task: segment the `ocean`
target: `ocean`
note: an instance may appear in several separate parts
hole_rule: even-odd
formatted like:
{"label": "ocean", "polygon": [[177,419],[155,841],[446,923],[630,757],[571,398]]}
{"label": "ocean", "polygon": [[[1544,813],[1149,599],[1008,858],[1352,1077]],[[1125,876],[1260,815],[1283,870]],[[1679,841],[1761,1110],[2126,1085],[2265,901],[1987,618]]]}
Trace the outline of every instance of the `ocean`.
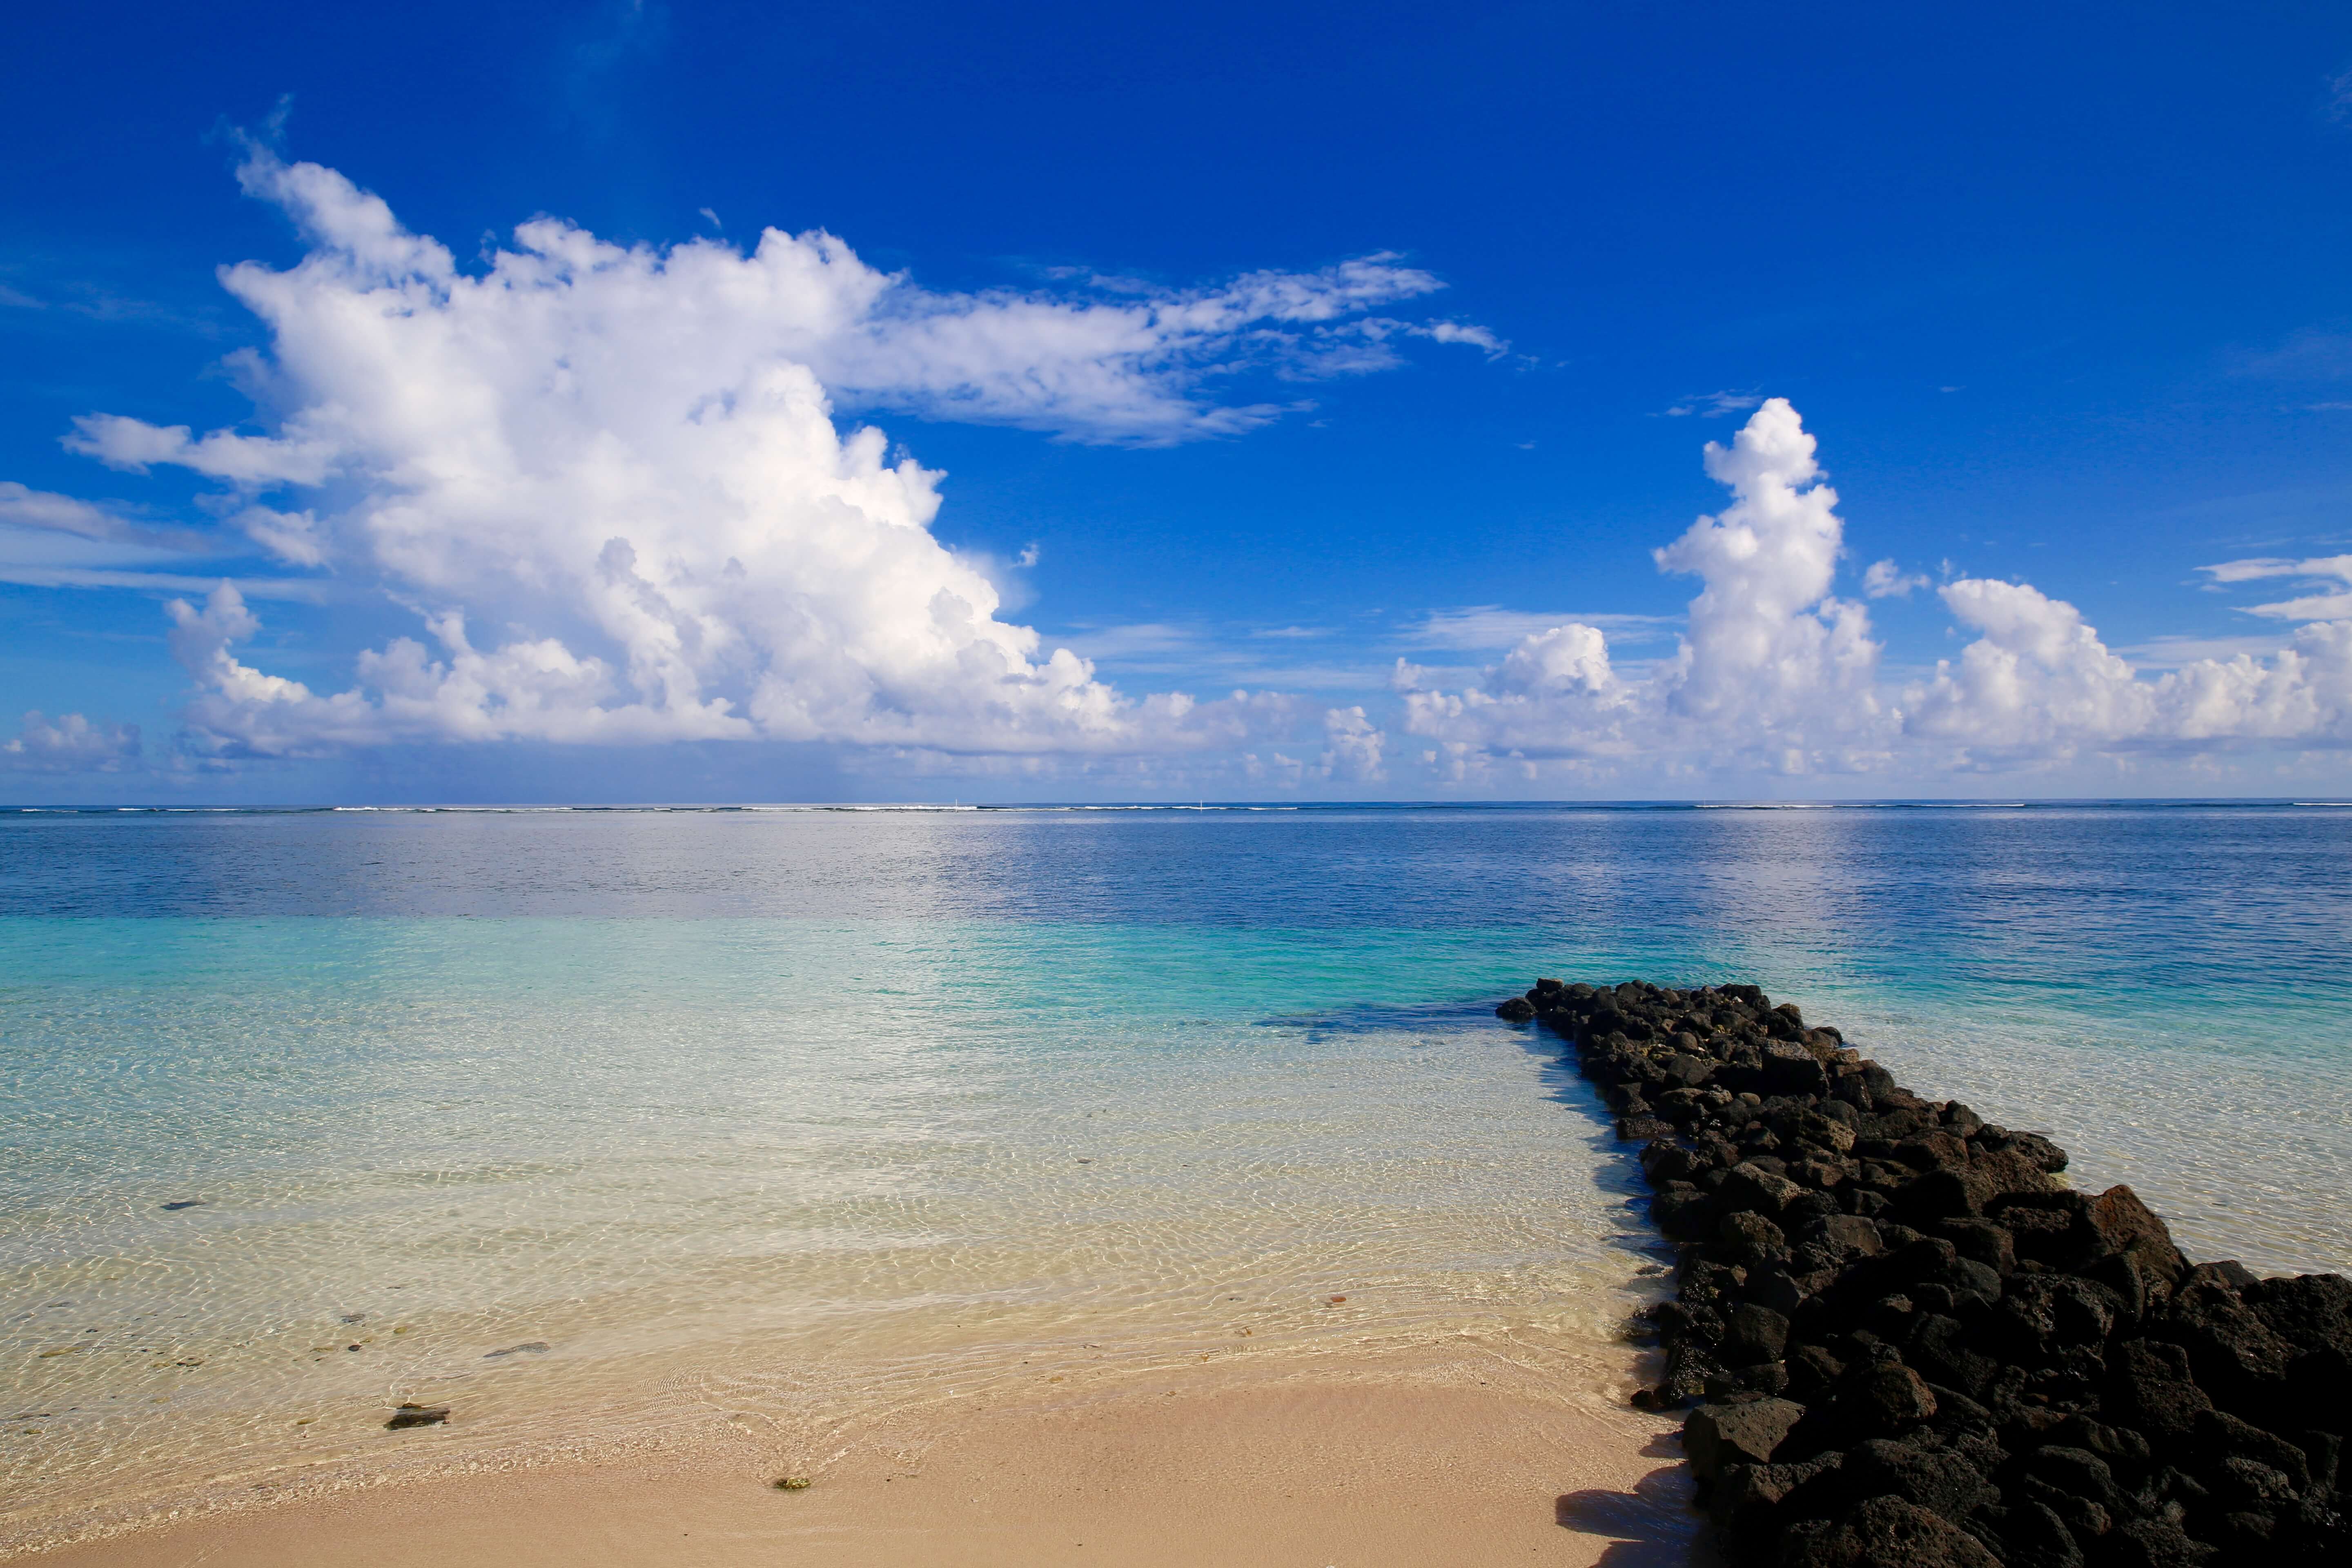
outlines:
{"label": "ocean", "polygon": [[[919,1453],[940,1404],[1211,1360],[1331,1368],[1379,1344],[1447,1342],[1589,1399],[1622,1400],[1633,1370],[1618,1326],[1661,1289],[1662,1252],[1601,1108],[1549,1040],[1491,1013],[1535,978],[1759,983],[1928,1091],[2069,1147],[2078,1185],[2134,1184],[2191,1252],[2273,1271],[2352,1270],[2352,809],[2195,804],[2003,806],[67,811],[0,813],[0,1549],[263,1493],[622,1447],[728,1441],[806,1468],[865,1444]],[[413,1434],[382,1427],[397,1402],[447,1404],[465,1419]]]}

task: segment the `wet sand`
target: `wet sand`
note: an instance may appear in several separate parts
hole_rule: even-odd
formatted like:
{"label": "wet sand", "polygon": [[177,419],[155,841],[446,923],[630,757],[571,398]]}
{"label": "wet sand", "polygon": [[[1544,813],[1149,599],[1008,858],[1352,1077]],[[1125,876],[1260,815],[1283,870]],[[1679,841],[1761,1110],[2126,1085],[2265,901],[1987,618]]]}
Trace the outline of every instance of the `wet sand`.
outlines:
{"label": "wet sand", "polygon": [[1498,1369],[1494,1381],[1306,1376],[1274,1382],[1159,1387],[1153,1379],[1080,1401],[1002,1405],[941,1422],[917,1458],[869,1447],[815,1471],[806,1490],[775,1490],[773,1473],[740,1453],[628,1458],[355,1489],[239,1510],[53,1550],[28,1559],[49,1568],[360,1568],[415,1555],[444,1565],[811,1565],[1296,1564],[1302,1568],[1427,1568],[1516,1563],[1654,1568],[1688,1563],[1695,1523],[1671,1424],[1593,1397],[1570,1400]]}

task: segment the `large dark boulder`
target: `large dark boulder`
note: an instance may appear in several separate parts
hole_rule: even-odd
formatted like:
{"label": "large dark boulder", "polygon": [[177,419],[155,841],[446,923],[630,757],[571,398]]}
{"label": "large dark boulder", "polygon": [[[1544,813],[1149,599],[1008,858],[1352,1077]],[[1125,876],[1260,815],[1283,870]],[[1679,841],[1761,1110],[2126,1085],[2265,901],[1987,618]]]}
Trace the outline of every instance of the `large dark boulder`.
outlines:
{"label": "large dark boulder", "polygon": [[1664,1191],[1653,1195],[1651,1212],[1661,1231],[1670,1238],[1680,1241],[1701,1241],[1714,1231],[1720,1210],[1713,1195],[1694,1186],[1685,1185],[1679,1190]]}
{"label": "large dark boulder", "polygon": [[2103,1560],[2117,1568],[2218,1568],[2221,1557],[2216,1548],[2190,1538],[2176,1524],[2161,1518],[2131,1521],[2119,1527],[2106,1543]]}
{"label": "large dark boulder", "polygon": [[1802,1486],[1835,1470],[1844,1456],[1832,1450],[1801,1461],[1767,1464],[1732,1464],[1722,1468],[1706,1499],[1708,1514],[1718,1528],[1734,1540],[1753,1541],[1777,1529],[1780,1506]]}
{"label": "large dark boulder", "polygon": [[1804,1189],[1795,1182],[1760,1168],[1758,1162],[1751,1159],[1733,1170],[1717,1191],[1717,1200],[1726,1212],[1750,1210],[1776,1219],[1796,1199],[1803,1195]]}
{"label": "large dark boulder", "polygon": [[1819,1097],[1829,1090],[1829,1079],[1822,1062],[1801,1044],[1776,1042],[1763,1048],[1760,1067],[1755,1070],[1759,1092],[1768,1095]]}
{"label": "large dark boulder", "polygon": [[2232,1458],[2255,1462],[2285,1477],[2290,1490],[2299,1495],[2314,1484],[2309,1457],[2300,1446],[2223,1411],[2210,1410],[2199,1413],[2192,1426],[2191,1442],[2202,1469],[2209,1470]]}
{"label": "large dark boulder", "polygon": [[2123,1342],[2110,1348],[2106,1360],[2109,1376],[2105,1407],[2113,1419],[2144,1433],[2160,1449],[2177,1448],[2190,1439],[2199,1415],[2212,1409],[2212,1400],[2192,1380],[2188,1354],[2177,1344],[2142,1340]]}
{"label": "large dark boulder", "polygon": [[1730,1466],[1768,1464],[1775,1451],[1805,1414],[1805,1407],[1789,1401],[1770,1397],[1734,1403],[1702,1404],[1685,1418],[1682,1441],[1694,1475],[1703,1489],[1710,1485]]}
{"label": "large dark boulder", "polygon": [[1990,1525],[2000,1542],[2000,1555],[2007,1568],[2084,1568],[2085,1559],[2080,1544],[2057,1513],[2046,1505],[2029,1499],[2021,1499],[1999,1509],[1985,1511]]}
{"label": "large dark boulder", "polygon": [[1792,1568],[2000,1568],[2000,1562],[1977,1538],[1935,1513],[1892,1495],[1873,1498],[1833,1522],[1818,1525],[1800,1536],[1794,1531],[1781,1560]]}
{"label": "large dark boulder", "polygon": [[1880,1495],[1895,1495],[1958,1524],[1978,1508],[1998,1500],[1998,1492],[1968,1455],[1953,1447],[1872,1438],[1849,1450],[1839,1474],[1839,1490],[1855,1501]]}
{"label": "large dark boulder", "polygon": [[2147,1437],[2133,1428],[2114,1426],[2078,1413],[2064,1418],[2049,1433],[2051,1443],[2088,1451],[2107,1463],[2114,1473],[2137,1475],[2146,1470],[2153,1453]]}
{"label": "large dark boulder", "polygon": [[1765,1361],[1779,1361],[1786,1352],[1790,1324],[1787,1315],[1753,1301],[1741,1304],[1727,1316],[1726,1335],[1720,1352],[1728,1365],[1744,1366]]}
{"label": "large dark boulder", "polygon": [[1947,1219],[1935,1232],[1952,1243],[1958,1255],[1994,1269],[1996,1273],[2004,1276],[2015,1271],[2016,1257],[2013,1241],[2008,1230],[1995,1222],[1975,1217]]}
{"label": "large dark boulder", "polygon": [[2088,1205],[2087,1217],[2105,1253],[2130,1258],[2147,1280],[2162,1285],[2166,1295],[2188,1267],[2162,1220],[2147,1208],[2129,1186],[2118,1184],[2100,1194]]}
{"label": "large dark boulder", "polygon": [[1645,1178],[1656,1185],[1672,1181],[1691,1181],[1709,1163],[1694,1151],[1670,1138],[1654,1141],[1644,1146],[1636,1158]]}
{"label": "large dark boulder", "polygon": [[2300,1354],[2299,1348],[2274,1331],[2235,1290],[2220,1281],[2193,1282],[2181,1289],[2159,1333],[2186,1350],[2198,1384],[2219,1405],[2260,1421],[2297,1403],[2288,1383],[2288,1370]]}
{"label": "large dark boulder", "polygon": [[2242,1298],[2267,1328],[2299,1352],[2287,1368],[2287,1383],[2302,1407],[2302,1424],[2343,1436],[2352,1436],[2352,1280],[2340,1276],[2302,1276],[2258,1281],[2242,1291]]}
{"label": "large dark boulder", "polygon": [[1984,1205],[1985,1215],[2010,1230],[2016,1257],[2061,1270],[2073,1269],[2097,1258],[2105,1248],[2090,1215],[2091,1200],[2080,1193],[2063,1189],[2042,1193],[2013,1193],[1992,1199]]}
{"label": "large dark boulder", "polygon": [[2105,1460],[2085,1449],[2053,1444],[2037,1450],[2023,1459],[2021,1469],[2025,1495],[2052,1508],[2079,1538],[2103,1536],[2116,1523],[2137,1513]]}
{"label": "large dark boulder", "polygon": [[1906,1224],[1923,1227],[1942,1220],[1969,1217],[1980,1214],[1987,1200],[1994,1194],[1969,1172],[1957,1169],[1937,1169],[1929,1171],[1900,1187],[1895,1195],[1895,1209]]}
{"label": "large dark boulder", "polygon": [[1785,1236],[1769,1219],[1751,1210],[1739,1210],[1723,1214],[1717,1226],[1713,1248],[1717,1259],[1725,1264],[1759,1270],[1769,1262],[1788,1260],[1789,1248]]}
{"label": "large dark boulder", "polygon": [[1968,1329],[1956,1317],[1931,1313],[1924,1315],[1913,1327],[1902,1351],[1908,1363],[1915,1365],[1928,1380],[1951,1387],[1975,1400],[1990,1382],[1999,1363],[1971,1345]]}
{"label": "large dark boulder", "polygon": [[2306,1275],[2259,1280],[2241,1292],[2243,1300],[2272,1331],[2306,1351],[2330,1347],[2352,1357],[2352,1279],[2333,1275]]}
{"label": "large dark boulder", "polygon": [[1938,1407],[1934,1394],[1917,1372],[1899,1361],[1879,1360],[1852,1367],[1843,1382],[1834,1404],[1838,1417],[1851,1433],[1867,1436],[1890,1436],[1914,1427],[1936,1415]]}
{"label": "large dark boulder", "polygon": [[1897,1142],[1892,1151],[1895,1160],[1916,1172],[1925,1173],[1938,1171],[1958,1172],[1966,1170],[1969,1163],[1969,1147],[1964,1141],[1938,1126],[1933,1127]]}
{"label": "large dark boulder", "polygon": [[1863,1258],[1878,1256],[1884,1249],[1884,1239],[1876,1224],[1864,1216],[1840,1212],[1814,1215],[1797,1232],[1797,1240],[1818,1247],[1830,1257],[1841,1262],[1851,1262]]}
{"label": "large dark boulder", "polygon": [[2105,1256],[2085,1265],[2077,1272],[2106,1288],[2115,1296],[2119,1332],[2133,1336],[2144,1327],[2151,1314],[2160,1313],[2171,1294],[2173,1279],[2151,1269],[2140,1258],[2126,1253]]}

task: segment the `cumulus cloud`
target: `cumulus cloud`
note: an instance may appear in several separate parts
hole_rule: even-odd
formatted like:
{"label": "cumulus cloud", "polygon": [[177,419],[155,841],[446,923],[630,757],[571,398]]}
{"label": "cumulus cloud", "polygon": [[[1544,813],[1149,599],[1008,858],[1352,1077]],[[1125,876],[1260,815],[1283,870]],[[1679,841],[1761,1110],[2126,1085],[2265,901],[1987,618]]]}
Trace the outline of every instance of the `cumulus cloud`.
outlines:
{"label": "cumulus cloud", "polygon": [[1940,661],[1932,680],[1907,689],[1908,726],[1915,736],[1959,740],[1971,748],[1954,760],[1969,763],[2069,756],[2083,749],[2189,750],[2218,742],[2284,742],[2332,747],[2352,742],[2352,621],[2305,626],[2288,647],[2267,659],[2249,654],[2187,661],[2150,680],[2105,646],[2075,607],[2023,584],[1963,579],[1944,587],[1942,596],[1958,619],[1981,634],[1956,661]]}
{"label": "cumulus cloud", "polygon": [[[1675,654],[1636,679],[1616,668],[1602,628],[1573,620],[1527,634],[1473,682],[1454,689],[1402,659],[1394,672],[1409,732],[1433,741],[1423,759],[1444,775],[1469,784],[1556,763],[1570,776],[1640,769],[1684,778],[1703,770],[1802,773],[2041,766],[2088,752],[2193,752],[2245,744],[2352,745],[2352,620],[2320,620],[2352,609],[2324,595],[2261,611],[2311,621],[2278,653],[2187,659],[2151,679],[2106,646],[2074,606],[2024,584],[1964,577],[1939,589],[1943,605],[1975,638],[1926,678],[1894,689],[1879,679],[1880,649],[1864,606],[1831,592],[1843,542],[1836,496],[1818,468],[1815,441],[1783,398],[1762,404],[1730,446],[1707,445],[1705,464],[1733,501],[1653,554],[1659,567],[1701,580]],[[2352,557],[2323,561],[2234,563],[2205,569],[2225,582],[2288,575],[2352,577]],[[1864,574],[1874,597],[1925,584],[1883,561]]]}
{"label": "cumulus cloud", "polygon": [[1325,713],[1326,749],[1320,762],[1325,777],[1354,783],[1379,782],[1387,777],[1381,760],[1386,739],[1381,730],[1368,718],[1361,705],[1330,710]]}
{"label": "cumulus cloud", "polygon": [[142,752],[137,725],[94,726],[82,713],[65,714],[52,722],[39,710],[25,713],[18,735],[0,743],[0,769],[16,772],[63,773],[89,772],[118,773],[137,767]]}
{"label": "cumulus cloud", "polygon": [[1864,591],[1867,598],[1906,597],[1916,589],[1928,586],[1929,579],[1924,574],[1903,573],[1892,558],[1874,562],[1864,572]]}
{"label": "cumulus cloud", "polygon": [[[261,670],[241,651],[258,631],[248,583],[171,603],[172,648],[196,683],[186,722],[194,747],[219,756],[299,755],[397,741],[763,739],[826,742],[938,754],[1112,754],[1223,748],[1312,725],[1313,710],[1275,694],[1127,696],[1097,678],[1092,663],[1002,617],[1035,547],[1013,563],[947,550],[932,533],[941,480],[871,429],[835,424],[843,406],[1011,425],[1084,442],[1148,445],[1233,435],[1278,416],[1280,405],[1219,402],[1213,385],[1246,369],[1295,380],[1381,368],[1406,338],[1504,352],[1486,328],[1369,314],[1437,291],[1441,281],[1388,254],[1185,290],[1128,283],[1063,293],[940,293],[872,267],[832,235],[767,230],[747,252],[713,237],[663,248],[617,246],[552,217],[529,221],[475,272],[336,172],[250,146],[238,173],[244,188],[292,217],[308,252],[285,270],[248,262],[223,271],[225,286],[268,328],[271,352],[240,366],[269,416],[264,429],[197,431],[98,412],[77,421],[67,447],[121,470],[183,468],[221,486],[212,510],[279,562],[384,593],[417,613],[421,632],[364,652],[346,689],[324,691]],[[15,488],[0,493],[0,519],[113,538],[130,525],[96,508]],[[1378,776],[1378,731],[1326,724],[1334,776]]]}
{"label": "cumulus cloud", "polygon": [[1242,758],[1244,776],[1254,783],[1269,783],[1288,790],[1312,784],[1362,784],[1383,782],[1389,777],[1383,763],[1387,736],[1360,705],[1326,710],[1323,721],[1326,747],[1315,762],[1277,751],[1263,756],[1252,752]]}

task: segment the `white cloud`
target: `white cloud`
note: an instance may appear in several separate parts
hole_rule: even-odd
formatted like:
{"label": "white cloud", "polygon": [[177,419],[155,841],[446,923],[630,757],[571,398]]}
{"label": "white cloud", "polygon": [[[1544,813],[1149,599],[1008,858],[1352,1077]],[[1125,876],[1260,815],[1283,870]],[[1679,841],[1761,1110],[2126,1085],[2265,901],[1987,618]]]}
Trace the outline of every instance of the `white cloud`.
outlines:
{"label": "white cloud", "polygon": [[15,481],[0,481],[0,527],[29,531],[108,544],[127,545],[170,554],[200,553],[213,549],[213,540],[190,530],[153,525],[79,499],[59,494],[35,490]]}
{"label": "white cloud", "polygon": [[1488,329],[1480,325],[1441,321],[1410,330],[1415,334],[1441,343],[1459,343],[1480,348],[1491,358],[1499,357],[1509,353],[1509,344]]}
{"label": "white cloud", "polygon": [[1875,704],[1871,689],[1879,651],[1860,605],[1829,596],[1843,537],[1834,491],[1821,480],[1813,441],[1785,398],[1763,404],[1727,447],[1709,442],[1705,452],[1707,474],[1731,489],[1735,501],[1719,518],[1702,517],[1675,542],[1653,553],[1662,569],[1700,576],[1706,586],[1690,605],[1690,629],[1674,667],[1661,672],[1667,706],[1682,716],[1716,721],[1737,712],[1776,734],[1775,746],[1803,745],[1808,733],[1846,729],[1865,720]]}
{"label": "white cloud", "polygon": [[[285,271],[249,262],[225,270],[225,284],[269,330],[271,354],[242,366],[271,418],[266,430],[205,433],[98,413],[79,420],[67,446],[123,470],[173,465],[219,481],[226,521],[281,561],[379,590],[416,611],[425,632],[362,654],[348,689],[324,693],[245,663],[256,584],[226,584],[172,605],[173,650],[197,683],[186,719],[195,748],[218,755],[299,755],[394,741],[646,742],[724,738],[815,741],[938,755],[1109,756],[1225,748],[1312,723],[1312,709],[1273,694],[1126,696],[1097,679],[1089,661],[1002,618],[1035,548],[1009,563],[946,550],[931,533],[940,476],[888,449],[879,431],[835,426],[836,402],[1036,428],[1070,440],[1150,445],[1235,433],[1276,416],[1276,406],[1220,405],[1206,388],[1242,369],[1297,377],[1356,372],[1401,336],[1503,351],[1485,329],[1365,316],[1443,285],[1384,253],[1307,273],[1259,272],[1196,290],[1133,286],[1081,296],[936,293],[870,267],[833,236],[766,231],[748,254],[716,239],[627,249],[552,218],[526,222],[477,275],[335,172],[250,148],[239,181],[295,219],[309,250]],[[0,500],[96,538],[110,513],[16,487]],[[1332,769],[1378,776],[1379,734],[1326,721]]]}
{"label": "white cloud", "polygon": [[[1435,742],[1422,755],[1439,774],[1466,784],[1529,774],[1543,763],[1588,780],[1636,771],[1687,780],[1700,772],[1874,773],[2045,766],[2089,752],[2190,752],[2252,744],[2329,748],[2352,743],[2352,619],[2305,626],[2276,654],[2183,658],[2150,679],[2105,645],[2075,607],[2021,584],[1960,578],[1939,590],[1943,604],[1975,637],[1958,658],[1895,690],[1885,685],[1866,610],[1829,592],[1843,540],[1835,493],[1820,479],[1814,442],[1785,399],[1766,401],[1729,447],[1706,446],[1706,469],[1734,495],[1720,517],[1704,517],[1654,557],[1663,570],[1696,574],[1703,584],[1675,656],[1637,679],[1616,668],[1602,628],[1573,620],[1524,635],[1500,661],[1456,689],[1401,659],[1394,673],[1409,732]],[[2234,563],[2205,569],[2225,582],[2283,575],[2344,575],[2352,560]],[[1865,573],[1865,592],[1903,581],[1891,562]],[[2284,615],[2327,604],[2314,598],[2263,610]]]}
{"label": "white cloud", "polygon": [[2284,601],[2248,606],[2249,613],[2272,618],[2294,621],[2314,621],[2352,616],[2352,554],[2299,560],[2262,558],[2240,560],[2200,567],[2216,584],[2232,584],[2266,579],[2300,578],[2318,584],[2333,582],[2343,586]]}
{"label": "white cloud", "polygon": [[1664,415],[1670,417],[1685,417],[1689,416],[1717,417],[1755,409],[1762,405],[1764,398],[1753,393],[1732,391],[1719,391],[1712,394],[1691,397],[1663,411]]}
{"label": "white cloud", "polygon": [[137,767],[141,754],[140,731],[136,725],[98,726],[79,713],[65,714],[53,722],[38,710],[26,712],[18,735],[0,744],[0,770],[42,773],[120,772]]}
{"label": "white cloud", "polygon": [[[1383,344],[1391,338],[1417,338],[1445,344],[1461,344],[1480,349],[1491,361],[1510,353],[1510,344],[1485,326],[1447,321],[1416,323],[1381,317],[1374,317],[1318,330],[1318,334],[1335,355],[1344,352],[1336,346],[1349,339],[1370,344]],[[1395,362],[1395,356],[1384,349],[1360,362],[1364,366],[1377,368]],[[1431,287],[1443,287],[1431,279]]]}
{"label": "white cloud", "polygon": [[[43,587],[130,587],[177,592],[209,587],[217,577],[191,575],[185,571],[221,548],[218,537],[203,531],[155,524],[114,509],[63,495],[36,490],[12,481],[0,481],[0,582]],[[293,584],[301,596],[316,596],[312,584]]]}
{"label": "white cloud", "polygon": [[2022,584],[1964,579],[1947,585],[1941,595],[1958,619],[1983,633],[1956,661],[1939,661],[1934,680],[1906,691],[1914,734],[1965,741],[1964,763],[2070,756],[2081,749],[2116,748],[2178,750],[2215,742],[2285,741],[2328,747],[2352,742],[2352,621],[2304,626],[2288,647],[2268,660],[2247,655],[2188,661],[2151,681],[2105,647],[2074,607]]}
{"label": "white cloud", "polygon": [[1864,572],[1864,591],[1867,598],[1906,597],[1916,589],[1929,585],[1929,579],[1924,574],[1902,573],[1895,561],[1890,558],[1873,563]]}
{"label": "white cloud", "polygon": [[75,419],[75,433],[65,439],[66,447],[121,469],[141,472],[158,463],[184,467],[204,475],[254,488],[287,484],[316,486],[328,477],[334,449],[318,438],[287,439],[243,436],[218,430],[195,440],[186,426],[160,427],[121,416],[92,415]]}
{"label": "white cloud", "polygon": [[1681,617],[1634,614],[1550,614],[1514,611],[1489,605],[1432,611],[1406,629],[1405,641],[1413,646],[1475,652],[1507,647],[1528,637],[1569,621],[1601,627],[1631,641],[1659,637]]}
{"label": "white cloud", "polygon": [[246,597],[314,604],[326,602],[331,591],[329,585],[315,582],[273,577],[223,577],[143,570],[126,571],[76,565],[47,566],[10,558],[11,542],[0,530],[0,582],[47,588],[118,589],[154,593],[204,594],[226,583]]}
{"label": "white cloud", "polygon": [[119,539],[131,526],[125,520],[96,505],[64,495],[33,490],[19,483],[0,480],[0,523],[95,539]]}
{"label": "white cloud", "polygon": [[2229,660],[2242,654],[2264,659],[2274,657],[2282,648],[2282,636],[2275,633],[2239,637],[2205,637],[2178,634],[2158,635],[2116,649],[2142,670],[2173,669],[2205,659]]}
{"label": "white cloud", "polygon": [[1360,705],[1343,709],[1330,709],[1325,713],[1326,747],[1320,767],[1325,777],[1349,783],[1381,782],[1387,776],[1381,763],[1385,735],[1369,718]]}
{"label": "white cloud", "polygon": [[1328,709],[1324,715],[1326,747],[1315,763],[1277,751],[1262,757],[1254,752],[1242,757],[1243,775],[1252,783],[1274,784],[1284,789],[1297,789],[1310,784],[1363,784],[1384,782],[1388,776],[1382,763],[1386,736],[1359,706]]}

